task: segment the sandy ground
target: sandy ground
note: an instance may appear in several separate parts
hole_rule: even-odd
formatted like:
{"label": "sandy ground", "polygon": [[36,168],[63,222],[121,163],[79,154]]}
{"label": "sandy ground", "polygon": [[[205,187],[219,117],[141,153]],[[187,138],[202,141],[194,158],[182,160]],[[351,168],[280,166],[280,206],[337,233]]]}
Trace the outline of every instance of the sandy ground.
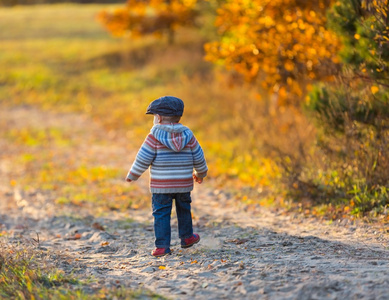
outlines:
{"label": "sandy ground", "polygon": [[[213,189],[211,185],[204,184],[196,187],[193,196],[194,230],[202,236],[200,243],[191,248],[185,249],[180,248],[174,211],[172,219],[172,254],[161,258],[155,258],[150,255],[154,242],[151,212],[149,208],[133,210],[124,213],[116,211],[96,216],[87,208],[70,206],[55,206],[48,194],[38,190],[28,193],[9,185],[9,176],[15,166],[9,165],[2,154],[0,162],[0,229],[9,233],[0,237],[0,243],[7,245],[23,244],[35,247],[46,254],[48,260],[64,271],[85,278],[93,278],[84,290],[106,287],[144,288],[173,299],[389,299],[389,237],[387,228],[344,220],[330,224],[324,221],[297,215],[279,213],[260,207],[254,210],[248,210],[241,204],[234,203],[226,192]],[[17,126],[18,121],[29,115],[28,123],[49,124],[58,122],[58,116],[45,116],[43,122],[39,111],[23,108],[0,113],[0,119],[9,126]],[[126,148],[119,142],[104,150],[98,149],[99,154],[116,155],[118,164],[123,164],[128,167]],[[61,117],[61,124],[85,125],[86,119],[68,115]],[[147,176],[137,184],[147,190]],[[0,144],[4,153],[11,148],[3,140]]]}

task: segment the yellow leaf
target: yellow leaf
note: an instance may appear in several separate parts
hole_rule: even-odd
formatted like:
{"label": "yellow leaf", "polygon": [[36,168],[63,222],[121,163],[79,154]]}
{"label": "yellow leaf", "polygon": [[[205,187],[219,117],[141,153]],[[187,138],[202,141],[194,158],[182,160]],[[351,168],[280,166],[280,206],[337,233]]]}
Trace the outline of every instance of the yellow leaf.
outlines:
{"label": "yellow leaf", "polygon": [[160,271],[161,270],[165,270],[166,268],[166,266],[159,266]]}
{"label": "yellow leaf", "polygon": [[109,244],[109,242],[103,242],[102,241],[101,246],[108,246]]}
{"label": "yellow leaf", "polygon": [[376,86],[371,86],[371,91],[374,95],[375,94],[379,91],[379,88]]}
{"label": "yellow leaf", "polygon": [[358,40],[360,39],[360,35],[359,34],[355,34],[354,37],[357,41]]}
{"label": "yellow leaf", "polygon": [[287,60],[284,65],[284,66],[287,71],[293,71],[294,67],[295,66],[293,62],[289,60]]}

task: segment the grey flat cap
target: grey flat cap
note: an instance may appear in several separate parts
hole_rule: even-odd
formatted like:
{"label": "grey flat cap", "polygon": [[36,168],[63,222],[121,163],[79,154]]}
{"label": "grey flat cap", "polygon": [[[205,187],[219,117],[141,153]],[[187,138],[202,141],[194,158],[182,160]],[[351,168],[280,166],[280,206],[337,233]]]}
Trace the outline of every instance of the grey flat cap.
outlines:
{"label": "grey flat cap", "polygon": [[146,114],[157,114],[163,116],[182,116],[183,114],[184,108],[184,104],[182,100],[176,97],[172,96],[164,96],[155,100],[149,104]]}

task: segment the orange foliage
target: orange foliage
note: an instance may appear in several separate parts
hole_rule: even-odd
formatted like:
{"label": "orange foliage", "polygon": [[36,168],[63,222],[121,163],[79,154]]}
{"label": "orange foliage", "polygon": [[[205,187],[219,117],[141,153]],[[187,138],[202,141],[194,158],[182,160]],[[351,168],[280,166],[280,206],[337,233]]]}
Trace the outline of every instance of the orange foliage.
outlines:
{"label": "orange foliage", "polygon": [[295,0],[227,0],[218,11],[216,23],[221,39],[205,45],[206,59],[213,62],[219,63],[244,75],[245,79],[252,82],[260,78],[262,87],[271,93],[276,93],[280,102],[282,103],[301,98],[309,88],[310,83],[316,80],[329,80],[334,73],[338,60],[336,54],[339,48],[339,43],[335,35],[325,28],[325,13],[332,1],[328,0],[309,1]]}
{"label": "orange foliage", "polygon": [[142,1],[136,0],[128,0],[125,7],[116,10],[112,12],[103,11],[98,14],[97,18],[106,28],[110,32],[115,36],[120,37],[127,35],[131,37],[137,37],[149,34],[154,34],[160,36],[165,33],[169,36],[169,39],[172,43],[175,30],[181,26],[193,26],[197,15],[195,8],[197,0],[173,0],[169,1],[159,0],[146,0]]}

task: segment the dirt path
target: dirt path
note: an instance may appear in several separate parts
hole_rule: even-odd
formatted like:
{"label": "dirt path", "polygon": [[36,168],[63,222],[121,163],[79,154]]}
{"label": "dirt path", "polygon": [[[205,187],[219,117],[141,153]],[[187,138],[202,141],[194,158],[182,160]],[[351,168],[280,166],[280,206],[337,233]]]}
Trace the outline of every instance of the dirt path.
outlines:
{"label": "dirt path", "polygon": [[[201,235],[202,240],[198,245],[185,250],[180,248],[177,236],[176,221],[173,216],[172,254],[163,258],[153,258],[150,254],[154,241],[151,212],[149,208],[130,210],[124,213],[115,211],[94,216],[87,207],[55,206],[49,196],[43,192],[25,193],[16,187],[9,186],[9,175],[13,166],[8,165],[3,155],[0,166],[1,186],[0,222],[3,230],[9,233],[1,238],[1,243],[19,243],[33,245],[46,253],[49,260],[68,273],[72,273],[83,278],[96,278],[86,288],[91,289],[106,287],[146,288],[172,299],[384,299],[389,299],[389,238],[385,228],[378,228],[361,224],[351,224],[346,221],[329,225],[314,219],[307,219],[294,215],[278,214],[262,208],[252,211],[245,211],[244,207],[232,202],[228,194],[206,185],[197,186],[193,194],[193,208],[195,231]],[[123,145],[111,143],[106,149],[99,149],[88,155],[116,155],[118,165],[129,166]],[[29,120],[41,120],[39,111],[22,109],[0,114],[4,121],[15,124],[26,114],[37,117]],[[76,118],[70,123],[82,126],[87,120],[72,116],[62,116],[62,125],[69,123],[68,118]],[[147,177],[137,184],[147,190]],[[46,123],[54,122],[48,115]],[[9,149],[3,141],[2,148]]]}

